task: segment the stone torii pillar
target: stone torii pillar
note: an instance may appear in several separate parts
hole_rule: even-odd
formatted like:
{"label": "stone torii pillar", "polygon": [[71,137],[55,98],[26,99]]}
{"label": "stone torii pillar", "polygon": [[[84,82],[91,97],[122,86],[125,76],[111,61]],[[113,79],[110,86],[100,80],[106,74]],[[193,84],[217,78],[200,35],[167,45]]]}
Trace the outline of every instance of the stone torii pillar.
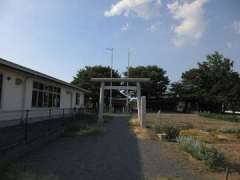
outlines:
{"label": "stone torii pillar", "polygon": [[98,119],[99,123],[103,123],[103,116],[104,102],[104,87],[105,83],[103,82],[101,82],[100,90],[99,105]]}
{"label": "stone torii pillar", "polygon": [[147,97],[143,96],[141,98],[141,108],[140,109],[141,113],[140,116],[141,114],[140,119],[140,126],[143,128],[147,127],[146,126],[146,98]]}
{"label": "stone torii pillar", "polygon": [[141,89],[140,82],[138,82],[136,83],[137,89],[137,102],[138,116],[139,121],[141,122]]}

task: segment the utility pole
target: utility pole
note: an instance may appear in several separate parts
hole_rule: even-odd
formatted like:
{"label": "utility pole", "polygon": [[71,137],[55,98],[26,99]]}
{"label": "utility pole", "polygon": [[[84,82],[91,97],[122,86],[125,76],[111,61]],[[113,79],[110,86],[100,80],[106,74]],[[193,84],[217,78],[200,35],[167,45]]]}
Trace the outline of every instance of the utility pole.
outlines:
{"label": "utility pole", "polygon": [[[114,49],[112,48],[107,48],[107,50],[111,52],[111,65],[110,69],[111,69],[110,73],[110,77],[113,78],[113,57]],[[111,87],[110,90],[110,98],[109,109],[111,113],[112,111],[112,89]],[[111,80],[110,85],[112,87],[112,82]]]}
{"label": "utility pole", "polygon": [[[128,49],[128,60],[127,73],[127,78],[129,78],[129,73],[130,59],[130,49]],[[128,97],[126,97],[126,110],[128,113],[129,109],[129,102]],[[127,95],[129,94],[129,90],[127,88]],[[128,88],[129,84],[127,81],[127,86]]]}

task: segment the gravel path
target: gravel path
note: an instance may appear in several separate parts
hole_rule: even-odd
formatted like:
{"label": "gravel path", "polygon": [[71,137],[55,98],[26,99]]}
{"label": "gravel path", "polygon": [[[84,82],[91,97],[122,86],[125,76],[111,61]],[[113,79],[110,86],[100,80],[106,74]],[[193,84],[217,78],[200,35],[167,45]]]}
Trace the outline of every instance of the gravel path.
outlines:
{"label": "gravel path", "polygon": [[105,126],[106,131],[103,136],[93,137],[82,137],[62,138],[42,149],[29,155],[21,160],[20,165],[23,165],[40,174],[48,174],[56,176],[61,180],[93,180],[97,179],[102,180],[136,180],[143,179],[143,177],[156,177],[163,176],[180,177],[183,179],[198,179],[192,175],[191,170],[184,168],[183,164],[171,159],[171,160],[167,158],[162,150],[162,144],[156,141],[142,140],[137,139],[133,133],[129,131],[127,124],[126,117],[115,117],[116,118]]}

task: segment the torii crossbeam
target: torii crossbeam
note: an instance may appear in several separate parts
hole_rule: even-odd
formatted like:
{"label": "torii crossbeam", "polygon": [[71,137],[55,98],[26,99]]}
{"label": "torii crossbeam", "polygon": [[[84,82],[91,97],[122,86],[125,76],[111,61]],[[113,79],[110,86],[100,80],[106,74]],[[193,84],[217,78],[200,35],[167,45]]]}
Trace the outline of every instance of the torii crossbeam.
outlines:
{"label": "torii crossbeam", "polygon": [[[122,89],[127,90],[136,90],[137,92],[137,100],[138,114],[138,118],[140,121],[141,112],[140,108],[141,104],[141,84],[139,83],[142,83],[150,81],[150,79],[148,78],[92,78],[91,81],[95,82],[99,82],[101,83],[100,88],[99,106],[98,116],[98,120],[101,124],[103,121],[103,116],[104,98],[104,90],[107,89],[113,89],[118,90]],[[105,82],[127,82],[136,83],[136,86],[105,86]]]}

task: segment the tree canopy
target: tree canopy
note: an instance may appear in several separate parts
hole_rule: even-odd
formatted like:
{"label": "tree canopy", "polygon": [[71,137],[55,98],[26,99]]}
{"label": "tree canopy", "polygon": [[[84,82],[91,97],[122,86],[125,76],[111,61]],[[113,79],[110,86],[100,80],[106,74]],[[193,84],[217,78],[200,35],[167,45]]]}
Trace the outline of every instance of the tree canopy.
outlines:
{"label": "tree canopy", "polygon": [[[146,96],[147,98],[148,109],[149,108],[151,108],[151,100],[149,99],[158,99],[164,94],[167,89],[168,83],[169,85],[169,80],[166,74],[166,71],[161,68],[162,67],[156,66],[139,66],[135,67],[130,67],[129,70],[129,77],[132,78],[150,78],[151,81],[146,83],[143,83],[141,87],[142,91],[142,95]],[[127,72],[124,72],[124,75],[127,76]]]}
{"label": "tree canopy", "polygon": [[[221,54],[215,51],[213,54],[207,55],[205,60],[198,63],[196,68],[193,68],[183,73],[182,72],[181,81],[173,83],[171,85],[170,91],[173,96],[167,96],[169,97],[191,102],[196,103],[200,109],[215,112],[223,112],[226,108],[234,110],[240,107],[240,81],[239,74],[233,70],[233,61],[225,57]],[[147,96],[148,108],[151,108],[151,99],[155,100],[154,104],[159,104],[168,87],[169,81],[165,70],[158,66],[138,66],[129,68],[129,77],[134,78],[150,78],[150,82],[142,84],[142,95]],[[111,68],[102,66],[87,66],[84,68],[79,70],[72,83],[73,84],[91,91],[90,98],[91,96],[94,103],[98,102],[99,94],[99,83],[90,81],[92,77],[105,78],[110,77]],[[117,78],[121,77],[117,70],[113,70],[113,77]],[[124,76],[127,77],[127,72],[123,72]]]}
{"label": "tree canopy", "polygon": [[[91,92],[89,95],[94,103],[98,102],[99,94],[99,83],[97,82],[93,82],[92,83],[91,78],[110,78],[111,76],[111,69],[110,67],[100,66],[85,66],[84,68],[80,69],[72,82],[72,84],[73,84],[82,88],[84,88],[90,90]],[[119,78],[120,76],[120,75],[117,70],[113,70],[113,77],[115,78]]]}
{"label": "tree canopy", "polygon": [[[144,95],[148,97],[153,97],[157,98],[161,96],[166,90],[169,83],[169,80],[167,76],[166,77],[166,72],[161,68],[157,66],[140,66],[136,67],[130,67],[129,70],[129,77],[136,78],[146,78],[146,77],[151,79],[151,82],[142,85],[142,95]],[[76,85],[83,88],[90,90],[91,92],[89,95],[94,103],[98,102],[99,94],[99,83],[90,81],[91,79],[95,77],[100,78],[110,78],[110,71],[111,71],[110,67],[98,66],[87,66],[84,68],[79,70],[74,79],[72,82],[72,84]],[[122,76],[115,70],[113,70],[113,77],[118,78]],[[127,72],[124,72],[124,75],[127,76]],[[113,96],[115,92],[113,92]],[[106,94],[108,93],[107,91]]]}
{"label": "tree canopy", "polygon": [[203,105],[206,110],[215,111],[223,111],[222,106],[226,107],[231,106],[231,107],[236,106],[239,99],[240,86],[239,83],[240,81],[238,73],[233,71],[233,61],[225,57],[216,51],[215,53],[207,56],[205,61],[198,63],[198,67],[191,69],[187,71],[182,74],[182,81],[177,83],[172,83],[172,90],[174,94],[178,94],[181,98],[184,98],[188,100],[194,100]]}

